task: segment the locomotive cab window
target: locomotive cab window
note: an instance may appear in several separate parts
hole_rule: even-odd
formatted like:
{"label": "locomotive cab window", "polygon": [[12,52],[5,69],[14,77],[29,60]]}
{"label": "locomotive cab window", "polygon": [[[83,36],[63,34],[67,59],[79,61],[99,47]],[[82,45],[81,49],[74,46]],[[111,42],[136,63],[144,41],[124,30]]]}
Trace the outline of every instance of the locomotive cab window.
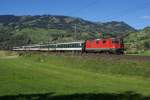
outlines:
{"label": "locomotive cab window", "polygon": [[96,44],[99,44],[99,40],[96,40]]}
{"label": "locomotive cab window", "polygon": [[120,43],[123,44],[123,40],[120,40]]}
{"label": "locomotive cab window", "polygon": [[104,45],[106,42],[106,40],[101,41],[103,42]]}
{"label": "locomotive cab window", "polygon": [[114,40],[116,39],[112,40],[112,43],[119,43],[119,40]]}

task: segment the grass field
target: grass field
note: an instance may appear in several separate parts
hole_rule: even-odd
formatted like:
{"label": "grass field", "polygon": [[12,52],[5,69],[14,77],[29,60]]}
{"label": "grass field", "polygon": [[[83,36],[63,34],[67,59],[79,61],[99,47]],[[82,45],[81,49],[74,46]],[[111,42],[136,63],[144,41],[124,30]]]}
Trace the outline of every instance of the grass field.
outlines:
{"label": "grass field", "polygon": [[[139,98],[145,98],[150,95],[150,62],[143,62],[123,60],[102,59],[94,58],[96,59],[85,57],[74,56],[50,55],[39,55],[35,54],[31,55],[21,56],[16,58],[0,59],[0,94],[1,98],[5,98],[2,96],[17,96],[21,94],[23,95],[32,96],[33,94],[37,94],[40,96],[48,93],[50,95],[52,92],[53,96],[63,96],[63,95],[72,97],[77,96],[75,97],[79,99],[75,99],[73,100],[83,99],[84,96],[84,100],[91,100],[90,97],[97,98],[101,96],[102,98],[107,97],[113,97],[119,95],[123,96],[126,98],[130,97],[126,95],[126,93],[130,95],[138,93],[140,96]],[[32,98],[35,100],[39,98]],[[23,100],[27,100],[24,97]],[[127,100],[124,97],[123,100]],[[139,96],[135,95],[136,98]],[[142,100],[140,99],[135,99],[138,100]],[[45,97],[48,98],[50,97]],[[117,99],[112,99],[115,100]]]}
{"label": "grass field", "polygon": [[150,50],[145,51],[140,53],[127,53],[127,55],[133,55],[146,56],[150,56]]}

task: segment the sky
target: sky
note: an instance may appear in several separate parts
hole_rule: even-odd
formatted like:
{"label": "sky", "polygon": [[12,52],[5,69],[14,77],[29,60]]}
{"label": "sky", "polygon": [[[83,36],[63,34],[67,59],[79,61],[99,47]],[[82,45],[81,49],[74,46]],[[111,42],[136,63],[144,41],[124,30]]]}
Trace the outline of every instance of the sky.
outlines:
{"label": "sky", "polygon": [[147,26],[150,26],[150,0],[0,0],[0,15],[25,15],[62,15],[75,17],[79,17],[90,21],[99,22],[118,21],[123,21],[130,25],[131,26],[137,29],[141,29]]}

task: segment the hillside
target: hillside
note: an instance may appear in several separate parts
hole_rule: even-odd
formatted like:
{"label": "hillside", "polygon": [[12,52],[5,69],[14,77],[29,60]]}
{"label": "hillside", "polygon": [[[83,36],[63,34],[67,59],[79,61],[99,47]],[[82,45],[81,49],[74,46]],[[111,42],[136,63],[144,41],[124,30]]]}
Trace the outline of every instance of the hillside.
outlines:
{"label": "hillside", "polygon": [[[98,23],[89,21],[79,18],[70,17],[66,16],[57,16],[47,15],[27,16],[23,16],[5,15],[0,15],[0,48],[3,49],[8,49],[13,46],[25,45],[29,44],[38,43],[49,42],[68,41],[81,40],[89,38],[98,37],[100,36],[95,32],[103,32],[108,33],[112,32],[116,34],[114,35],[125,35],[129,32],[135,32],[136,30],[124,22],[117,22],[115,21],[103,23]],[[76,28],[76,32],[75,30]]]}
{"label": "hillside", "polygon": [[145,27],[145,28],[136,32],[130,33],[128,35],[125,39],[126,47],[128,51],[128,52],[133,53],[143,53],[148,51],[149,53],[150,47],[150,27]]}

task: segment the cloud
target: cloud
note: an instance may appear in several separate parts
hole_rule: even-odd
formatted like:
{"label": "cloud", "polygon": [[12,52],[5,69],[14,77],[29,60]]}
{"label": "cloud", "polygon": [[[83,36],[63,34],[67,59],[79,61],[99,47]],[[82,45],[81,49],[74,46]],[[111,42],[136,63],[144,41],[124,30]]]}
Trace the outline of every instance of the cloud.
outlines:
{"label": "cloud", "polygon": [[140,18],[145,19],[149,19],[150,21],[150,16],[143,16]]}

